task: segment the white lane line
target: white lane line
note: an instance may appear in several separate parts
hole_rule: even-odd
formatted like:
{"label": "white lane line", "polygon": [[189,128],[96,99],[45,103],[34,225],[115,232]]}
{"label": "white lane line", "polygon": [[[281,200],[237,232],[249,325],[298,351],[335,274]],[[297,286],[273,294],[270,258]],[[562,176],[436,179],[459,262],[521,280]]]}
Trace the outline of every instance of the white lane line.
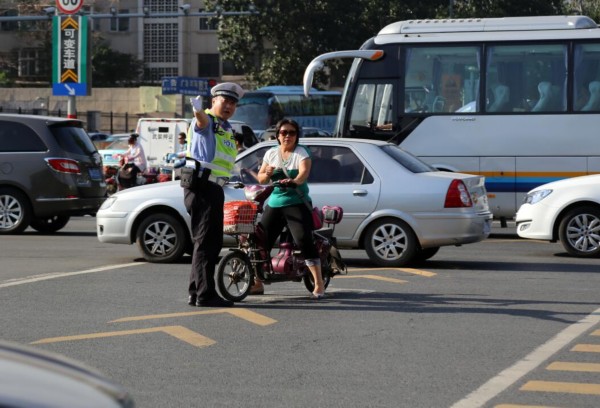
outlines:
{"label": "white lane line", "polygon": [[147,262],[134,262],[125,264],[111,265],[80,271],[68,272],[59,272],[36,275],[22,278],[11,279],[5,282],[0,284],[0,288],[8,287],[53,279],[78,275],[88,274],[129,267],[136,266],[145,265]]}
{"label": "white lane line", "polygon": [[483,406],[489,401],[505,390],[527,374],[536,368],[569,343],[600,322],[600,308],[599,308],[576,323],[569,326],[547,342],[536,349],[523,359],[517,362],[512,366],[506,369],[458,402],[451,406],[451,408],[474,408]]}

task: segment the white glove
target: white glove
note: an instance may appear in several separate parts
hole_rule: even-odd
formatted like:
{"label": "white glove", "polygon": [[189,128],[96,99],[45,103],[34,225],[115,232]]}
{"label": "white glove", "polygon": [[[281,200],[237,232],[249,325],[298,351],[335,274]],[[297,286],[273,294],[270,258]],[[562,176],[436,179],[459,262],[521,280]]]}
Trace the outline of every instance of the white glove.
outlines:
{"label": "white glove", "polygon": [[193,108],[193,111],[196,112],[202,111],[203,102],[202,97],[200,95],[194,98],[190,98],[190,102]]}

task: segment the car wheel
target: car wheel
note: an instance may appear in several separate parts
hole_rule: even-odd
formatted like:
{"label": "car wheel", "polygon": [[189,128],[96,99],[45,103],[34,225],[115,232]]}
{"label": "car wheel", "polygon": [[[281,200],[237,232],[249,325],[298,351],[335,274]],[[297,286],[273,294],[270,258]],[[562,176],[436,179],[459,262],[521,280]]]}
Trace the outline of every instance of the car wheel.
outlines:
{"label": "car wheel", "polygon": [[0,188],[0,235],[17,234],[22,232],[29,226],[32,215],[32,212],[30,204],[26,196],[21,192],[15,189],[9,188]]}
{"label": "car wheel", "polygon": [[583,206],[572,209],[563,217],[559,227],[559,238],[563,246],[568,253],[574,256],[581,257],[596,257],[600,255],[600,208],[589,206]]}
{"label": "car wheel", "polygon": [[187,229],[174,217],[165,213],[158,213],[147,216],[140,224],[137,230],[136,237],[136,243],[143,256],[147,261],[157,263],[163,263],[174,262],[181,258],[187,244]]}
{"label": "car wheel", "polygon": [[404,221],[393,218],[383,218],[372,223],[368,228],[365,235],[364,244],[367,254],[372,262],[379,266],[386,267],[399,267],[405,265],[412,260],[416,252],[418,245],[416,237],[413,231]]}
{"label": "car wheel", "polygon": [[34,218],[31,223],[31,227],[37,231],[43,233],[53,233],[58,231],[65,227],[70,220],[70,216],[60,216],[55,216],[40,218]]}
{"label": "car wheel", "polygon": [[415,261],[424,261],[429,259],[435,255],[439,251],[440,247],[432,247],[430,248],[420,249],[416,251],[414,258]]}

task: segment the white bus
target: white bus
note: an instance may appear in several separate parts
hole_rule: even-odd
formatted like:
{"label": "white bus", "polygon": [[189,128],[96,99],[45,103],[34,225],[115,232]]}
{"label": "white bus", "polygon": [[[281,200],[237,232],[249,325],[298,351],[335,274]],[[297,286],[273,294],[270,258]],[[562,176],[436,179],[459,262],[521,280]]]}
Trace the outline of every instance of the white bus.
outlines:
{"label": "white bus", "polygon": [[549,16],[541,17],[401,21],[388,25],[358,50],[333,52],[316,57],[304,72],[304,91],[309,93],[314,72],[324,66],[324,61],[336,58],[354,58],[344,91],[334,131],[335,136],[392,140],[440,170],[455,171],[484,175],[494,217],[504,219],[513,218],[524,194],[535,186],[558,179],[600,172],[600,30],[593,20],[584,16]]}

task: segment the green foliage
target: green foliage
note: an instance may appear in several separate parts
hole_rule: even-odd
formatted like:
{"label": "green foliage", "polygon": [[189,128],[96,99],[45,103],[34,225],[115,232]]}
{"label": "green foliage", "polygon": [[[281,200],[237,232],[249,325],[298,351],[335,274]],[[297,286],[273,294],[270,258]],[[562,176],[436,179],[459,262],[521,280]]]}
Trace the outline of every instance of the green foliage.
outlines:
{"label": "green foliage", "polygon": [[[254,86],[279,84],[284,85],[300,84],[306,67],[315,56],[326,52],[359,48],[365,41],[374,36],[386,25],[395,21],[415,19],[448,18],[450,11],[450,0],[400,0],[308,0],[301,3],[291,0],[255,0],[254,5],[260,14],[245,16],[222,16],[219,27],[220,49],[223,58],[234,62],[237,67],[245,72]],[[556,15],[565,13],[563,0],[453,0],[453,17],[494,17],[536,15]],[[232,11],[248,10],[249,0],[206,0],[207,10],[214,10],[217,3],[225,10]],[[347,65],[336,61],[327,63],[333,77],[342,77],[341,72],[347,72]],[[314,79],[316,84],[327,85],[327,79],[322,73]],[[582,0],[596,4],[599,0]]]}
{"label": "green foliage", "polygon": [[122,53],[111,49],[108,45],[102,43],[93,47],[92,58],[92,82],[94,87],[136,86],[140,84],[144,68],[144,63],[131,54]]}

